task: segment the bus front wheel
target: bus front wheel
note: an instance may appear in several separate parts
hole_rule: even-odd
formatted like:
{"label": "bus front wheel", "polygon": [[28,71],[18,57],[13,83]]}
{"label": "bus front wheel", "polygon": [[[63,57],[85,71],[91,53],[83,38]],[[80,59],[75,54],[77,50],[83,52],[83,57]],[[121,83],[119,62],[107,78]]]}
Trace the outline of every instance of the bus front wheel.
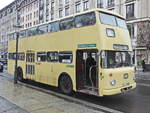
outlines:
{"label": "bus front wheel", "polygon": [[65,74],[64,73],[61,77],[60,75],[59,83],[59,87],[62,92],[66,94],[71,94],[73,90],[73,86],[72,81],[69,75]]}

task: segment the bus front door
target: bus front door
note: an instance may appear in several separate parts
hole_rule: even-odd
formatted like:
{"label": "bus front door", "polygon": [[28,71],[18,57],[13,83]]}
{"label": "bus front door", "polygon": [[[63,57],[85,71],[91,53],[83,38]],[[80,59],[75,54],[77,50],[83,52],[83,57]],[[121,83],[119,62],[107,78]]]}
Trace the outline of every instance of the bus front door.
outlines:
{"label": "bus front door", "polygon": [[26,78],[31,80],[35,80],[35,53],[33,52],[27,52],[26,55]]}
{"label": "bus front door", "polygon": [[99,51],[95,50],[78,50],[76,54],[77,55],[76,60],[76,76],[77,86],[77,90],[80,92],[89,94],[98,95],[98,59],[97,52]]}

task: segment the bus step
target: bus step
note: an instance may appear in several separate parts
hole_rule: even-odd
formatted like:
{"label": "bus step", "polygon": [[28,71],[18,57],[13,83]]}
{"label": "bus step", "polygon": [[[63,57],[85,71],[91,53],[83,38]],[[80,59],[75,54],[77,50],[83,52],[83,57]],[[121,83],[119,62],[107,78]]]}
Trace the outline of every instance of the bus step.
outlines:
{"label": "bus step", "polygon": [[95,90],[91,91],[93,90],[83,89],[82,90],[78,90],[78,92],[88,94],[96,96],[98,95],[98,92]]}

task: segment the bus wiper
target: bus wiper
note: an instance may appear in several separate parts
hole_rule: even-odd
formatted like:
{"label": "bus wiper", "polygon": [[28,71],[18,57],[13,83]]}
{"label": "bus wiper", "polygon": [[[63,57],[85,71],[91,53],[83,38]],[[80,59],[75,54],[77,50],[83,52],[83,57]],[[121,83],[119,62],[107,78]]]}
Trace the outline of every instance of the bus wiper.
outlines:
{"label": "bus wiper", "polygon": [[116,67],[120,67],[124,64],[120,63],[116,63],[114,66],[114,67],[118,68]]}

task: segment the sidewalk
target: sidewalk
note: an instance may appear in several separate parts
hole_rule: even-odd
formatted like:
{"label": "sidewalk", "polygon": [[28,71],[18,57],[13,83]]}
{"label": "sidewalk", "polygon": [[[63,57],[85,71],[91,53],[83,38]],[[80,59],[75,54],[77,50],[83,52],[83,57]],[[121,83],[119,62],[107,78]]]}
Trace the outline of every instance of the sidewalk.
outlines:
{"label": "sidewalk", "polygon": [[149,80],[150,80],[150,72],[146,71],[148,72],[139,71],[136,71],[135,75],[136,79]]}
{"label": "sidewalk", "polygon": [[28,112],[22,109],[14,104],[7,100],[2,97],[0,97],[0,113],[28,113]]}
{"label": "sidewalk", "polygon": [[[53,95],[45,93],[44,92],[33,89],[19,84],[14,85],[12,80],[13,76],[11,78],[9,74],[0,73],[0,108],[0,113],[84,113],[82,112],[89,113],[103,113],[105,112],[89,108],[83,105],[78,104],[70,101],[64,100],[63,98],[59,98]],[[8,108],[1,111],[2,109],[1,108]],[[7,78],[8,76],[9,80]],[[6,107],[3,107],[4,106]],[[24,111],[25,110],[27,111]]]}

